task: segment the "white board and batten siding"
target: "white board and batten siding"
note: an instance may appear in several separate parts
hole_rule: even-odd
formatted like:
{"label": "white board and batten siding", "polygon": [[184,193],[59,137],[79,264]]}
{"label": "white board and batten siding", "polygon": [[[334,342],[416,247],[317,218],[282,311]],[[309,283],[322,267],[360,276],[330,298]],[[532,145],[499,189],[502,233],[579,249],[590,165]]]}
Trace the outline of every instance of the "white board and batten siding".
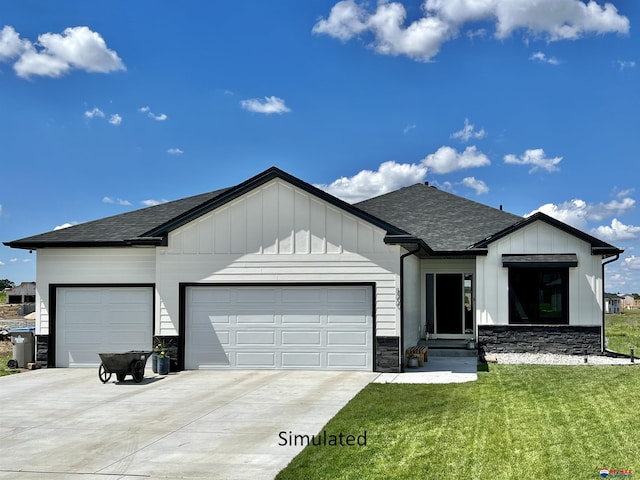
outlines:
{"label": "white board and batten siding", "polygon": [[502,254],[551,254],[576,253],[578,258],[578,266],[569,268],[569,299],[570,325],[583,326],[600,326],[602,322],[602,258],[597,255],[591,255],[591,248],[590,244],[542,221],[536,221],[490,244],[487,257],[477,257],[476,316],[479,325],[505,325],[509,324],[508,277],[508,268],[502,267]]}
{"label": "white board and batten siding", "polygon": [[399,247],[384,245],[385,231],[282,180],[275,179],[169,233],[168,247],[158,248],[157,273],[157,286],[159,294],[160,335],[176,335],[178,326],[179,298],[175,286],[180,283],[227,284],[255,283],[264,284],[354,283],[375,282],[377,335],[398,335],[396,293],[399,282]]}

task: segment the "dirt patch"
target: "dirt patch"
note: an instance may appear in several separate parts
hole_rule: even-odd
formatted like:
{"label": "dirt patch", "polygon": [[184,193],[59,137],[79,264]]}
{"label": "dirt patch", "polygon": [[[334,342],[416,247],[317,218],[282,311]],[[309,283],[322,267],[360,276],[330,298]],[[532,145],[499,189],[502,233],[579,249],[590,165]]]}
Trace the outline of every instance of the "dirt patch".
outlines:
{"label": "dirt patch", "polygon": [[0,341],[0,357],[5,356],[12,355],[13,351],[13,346],[9,340],[4,340]]}

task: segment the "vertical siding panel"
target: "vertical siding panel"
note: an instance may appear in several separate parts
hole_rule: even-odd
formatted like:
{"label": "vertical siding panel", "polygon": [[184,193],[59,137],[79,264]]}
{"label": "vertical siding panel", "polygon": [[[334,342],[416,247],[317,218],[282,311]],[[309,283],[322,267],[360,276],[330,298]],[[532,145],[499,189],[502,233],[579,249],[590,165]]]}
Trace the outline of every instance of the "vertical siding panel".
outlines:
{"label": "vertical siding panel", "polygon": [[263,188],[263,193],[262,197],[263,201],[263,226],[262,237],[263,253],[268,254],[273,254],[277,253],[278,227],[278,205],[277,184],[270,184]]}
{"label": "vertical siding panel", "polygon": [[326,253],[341,253],[342,241],[342,228],[341,213],[334,209],[326,205],[326,240],[327,244]]}
{"label": "vertical siding panel", "polygon": [[294,220],[294,197],[293,190],[284,184],[280,184],[278,191],[278,210],[279,214],[278,223],[279,253],[288,254],[293,254],[293,240],[294,234],[293,230]]}
{"label": "vertical siding panel", "polygon": [[294,224],[294,247],[293,251],[297,254],[310,252],[310,226],[309,217],[310,215],[309,196],[296,191],[294,193],[294,213],[295,217]]}
{"label": "vertical siding panel", "polygon": [[344,250],[350,252],[358,252],[358,227],[356,221],[352,218],[346,215],[342,215],[343,233],[343,238],[342,242]]}
{"label": "vertical siding panel", "polygon": [[198,223],[199,227],[198,230],[199,240],[198,249],[198,253],[203,254],[213,254],[213,216],[210,214],[205,217]]}
{"label": "vertical siding panel", "polygon": [[357,227],[358,251],[361,253],[372,253],[374,249],[373,246],[373,228],[361,222],[358,222]]}
{"label": "vertical siding panel", "polygon": [[261,191],[255,193],[247,196],[246,203],[247,207],[246,218],[247,225],[246,226],[247,235],[246,246],[247,244],[246,253],[262,253],[263,214],[262,196]]}
{"label": "vertical siding panel", "polygon": [[242,200],[230,206],[230,253],[235,254],[241,254],[246,252],[246,201]]}
{"label": "vertical siding panel", "polygon": [[311,253],[318,254],[326,253],[326,209],[324,205],[318,201],[310,197],[310,217],[309,221],[311,241]]}
{"label": "vertical siding panel", "polygon": [[183,233],[183,245],[182,252],[185,254],[196,254],[198,249],[199,237],[197,228],[197,224],[193,224],[186,227]]}
{"label": "vertical siding panel", "polygon": [[229,254],[229,212],[228,208],[221,208],[215,215],[215,222],[214,233],[215,237],[214,242],[214,254]]}

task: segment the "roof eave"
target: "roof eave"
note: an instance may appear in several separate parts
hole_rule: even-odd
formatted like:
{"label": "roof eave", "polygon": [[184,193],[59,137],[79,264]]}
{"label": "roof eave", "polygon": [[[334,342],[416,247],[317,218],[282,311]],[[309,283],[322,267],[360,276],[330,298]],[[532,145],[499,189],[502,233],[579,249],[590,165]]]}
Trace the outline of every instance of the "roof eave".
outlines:
{"label": "roof eave", "polygon": [[139,237],[137,238],[114,241],[25,241],[3,242],[4,245],[12,248],[28,250],[36,250],[48,248],[102,248],[125,247],[149,247],[164,246],[167,240],[163,237]]}

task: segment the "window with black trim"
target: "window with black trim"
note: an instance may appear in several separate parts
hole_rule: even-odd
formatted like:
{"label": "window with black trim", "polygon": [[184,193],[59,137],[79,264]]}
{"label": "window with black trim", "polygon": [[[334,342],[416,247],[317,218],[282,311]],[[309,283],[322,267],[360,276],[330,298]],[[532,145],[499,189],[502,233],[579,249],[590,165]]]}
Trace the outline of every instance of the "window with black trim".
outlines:
{"label": "window with black trim", "polygon": [[568,268],[509,268],[509,324],[569,324],[568,305]]}

